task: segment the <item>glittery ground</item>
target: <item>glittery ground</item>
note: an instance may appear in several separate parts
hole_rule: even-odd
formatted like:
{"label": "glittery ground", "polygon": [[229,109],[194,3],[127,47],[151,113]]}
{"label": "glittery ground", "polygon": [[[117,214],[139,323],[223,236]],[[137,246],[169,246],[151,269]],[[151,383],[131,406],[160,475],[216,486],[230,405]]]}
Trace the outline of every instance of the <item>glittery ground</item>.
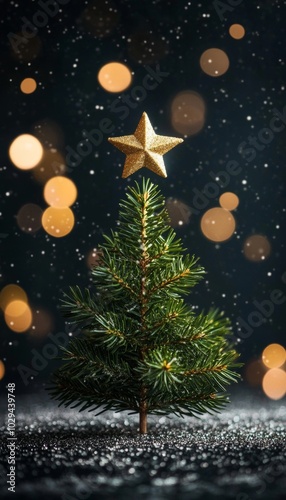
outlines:
{"label": "glittery ground", "polygon": [[[184,500],[209,499],[263,500],[282,499],[286,496],[285,423],[286,407],[277,402],[236,400],[220,416],[203,416],[200,420],[191,418],[186,419],[149,417],[149,435],[141,437],[137,434],[137,418],[122,414],[107,413],[95,418],[92,414],[57,407],[43,396],[42,392],[37,396],[17,397],[17,464],[16,495],[7,491],[6,479],[7,467],[6,463],[7,443],[6,424],[1,423],[1,463],[0,468],[1,498],[45,499],[81,500],[96,499],[143,499],[162,500],[175,498]],[[6,401],[1,399],[1,409],[5,409]]]}

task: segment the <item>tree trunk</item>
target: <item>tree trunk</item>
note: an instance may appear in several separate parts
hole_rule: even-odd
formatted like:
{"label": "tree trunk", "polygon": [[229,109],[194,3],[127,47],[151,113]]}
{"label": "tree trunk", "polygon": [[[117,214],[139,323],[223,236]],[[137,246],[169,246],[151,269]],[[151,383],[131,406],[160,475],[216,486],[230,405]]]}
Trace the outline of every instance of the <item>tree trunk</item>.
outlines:
{"label": "tree trunk", "polygon": [[140,406],[140,411],[139,415],[140,419],[140,434],[147,434],[147,414],[145,401],[141,407]]}
{"label": "tree trunk", "polygon": [[144,385],[141,388],[141,393],[139,409],[139,420],[140,434],[146,434],[147,432],[147,406],[146,397],[147,393],[146,388]]}

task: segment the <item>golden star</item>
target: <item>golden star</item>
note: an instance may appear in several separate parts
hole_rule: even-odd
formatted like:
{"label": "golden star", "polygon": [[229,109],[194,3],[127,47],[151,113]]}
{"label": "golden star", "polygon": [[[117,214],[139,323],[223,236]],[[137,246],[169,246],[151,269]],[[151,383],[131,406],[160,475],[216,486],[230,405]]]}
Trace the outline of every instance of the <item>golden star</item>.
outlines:
{"label": "golden star", "polygon": [[125,178],[132,174],[144,166],[162,177],[167,177],[163,156],[167,152],[183,141],[183,139],[172,137],[156,135],[151,124],[147,114],[144,112],[135,131],[134,135],[130,135],[112,138],[108,138],[109,142],[110,142],[121,151],[127,155],[124,166],[122,177]]}

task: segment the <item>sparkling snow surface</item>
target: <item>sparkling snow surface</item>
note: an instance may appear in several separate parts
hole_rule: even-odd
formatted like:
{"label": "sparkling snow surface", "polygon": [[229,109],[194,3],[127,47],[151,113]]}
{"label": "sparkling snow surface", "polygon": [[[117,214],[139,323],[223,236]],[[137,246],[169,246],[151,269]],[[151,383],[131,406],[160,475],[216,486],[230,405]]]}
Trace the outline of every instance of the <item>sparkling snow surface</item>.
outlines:
{"label": "sparkling snow surface", "polygon": [[[150,499],[159,500],[176,498],[189,500],[208,499],[262,500],[283,499],[286,490],[285,425],[286,408],[279,403],[251,401],[246,398],[234,400],[223,414],[215,416],[204,415],[201,419],[189,418],[184,419],[149,416],[149,435],[141,437],[138,433],[138,417],[110,412],[95,418],[91,413],[57,407],[40,396],[36,397],[27,396],[17,399],[17,446],[16,493],[12,498],[80,500],[108,498],[113,499]],[[1,424],[1,463],[0,467],[1,499],[13,494],[7,491],[6,479],[7,467],[5,456],[7,452],[6,422]]]}

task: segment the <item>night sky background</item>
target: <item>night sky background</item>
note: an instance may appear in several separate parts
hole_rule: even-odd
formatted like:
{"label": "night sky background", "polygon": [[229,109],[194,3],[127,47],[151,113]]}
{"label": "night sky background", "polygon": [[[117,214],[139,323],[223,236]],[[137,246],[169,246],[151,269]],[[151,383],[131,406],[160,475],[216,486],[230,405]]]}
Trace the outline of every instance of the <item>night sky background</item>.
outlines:
{"label": "night sky background", "polygon": [[[254,301],[268,300],[272,291],[279,288],[286,295],[285,232],[285,156],[286,130],[274,133],[273,141],[256,151],[255,159],[243,158],[238,146],[268,126],[276,108],[282,115],[285,105],[285,29],[286,3],[281,1],[237,2],[237,7],[220,8],[210,1],[171,0],[142,2],[128,0],[112,1],[76,1],[70,0],[26,43],[16,50],[11,46],[11,33],[22,35],[23,16],[32,21],[40,2],[1,1],[1,146],[0,175],[1,197],[0,217],[1,227],[0,249],[1,253],[0,287],[17,283],[27,292],[31,309],[45,315],[49,330],[43,335],[37,335],[37,327],[24,333],[15,333],[8,328],[1,313],[1,358],[7,371],[1,383],[16,382],[18,393],[27,389],[18,372],[19,363],[30,368],[34,349],[40,352],[49,341],[48,334],[69,330],[59,310],[62,293],[71,285],[90,286],[92,279],[87,257],[102,241],[102,235],[116,226],[119,202],[129,185],[147,175],[158,185],[166,198],[176,199],[193,208],[195,188],[200,191],[212,180],[210,173],[225,170],[228,161],[236,159],[242,170],[198,213],[192,213],[188,221],[175,229],[188,252],[196,254],[207,271],[206,279],[196,286],[188,300],[193,306],[206,310],[215,305],[226,312],[232,321],[235,336],[239,338],[238,317],[246,319],[255,309]],[[61,155],[68,167],[63,173],[77,185],[78,197],[73,207],[76,223],[71,233],[63,238],[51,237],[42,229],[30,235],[22,231],[17,223],[17,215],[23,204],[34,203],[45,209],[47,205],[43,197],[43,184],[36,179],[33,170],[21,171],[9,160],[8,147],[17,136],[28,132],[38,137],[45,149],[52,150],[56,160]],[[166,180],[144,168],[127,179],[120,178],[125,156],[107,141],[108,136],[132,135],[143,112],[147,112],[157,134],[182,137],[171,125],[171,103],[177,93],[188,90],[199,93],[206,105],[205,125],[198,134],[184,137],[184,142],[164,157],[168,175]],[[206,210],[219,205],[219,195],[229,190],[239,197],[240,203],[234,214],[236,221],[236,233],[227,241],[217,244],[207,239],[201,232],[200,220]],[[285,304],[275,305],[272,314],[246,338],[238,341],[237,347],[245,364],[261,357],[262,350],[270,343],[285,344]],[[134,74],[131,86],[122,93],[108,93],[98,82],[97,75],[102,66],[112,60],[126,64]],[[69,164],[68,152],[83,143],[85,131],[97,130],[103,118],[111,120],[112,134],[103,134],[102,141],[74,167]],[[228,72],[216,78],[205,74],[200,67],[200,57],[205,50],[215,47],[225,51],[230,61]],[[168,75],[141,99],[132,98],[123,117],[114,101],[131,95],[134,87],[141,86],[146,74],[159,68]],[[244,258],[243,243],[252,234],[264,235],[271,244],[271,252],[264,261],[254,262]],[[58,362],[51,359],[27,386],[29,390],[46,382]],[[21,81],[29,76],[37,81],[37,91],[27,95],[20,91]],[[240,40],[232,39],[228,30],[233,23],[242,24],[247,34]],[[95,6],[93,23],[87,23],[84,10]]]}

